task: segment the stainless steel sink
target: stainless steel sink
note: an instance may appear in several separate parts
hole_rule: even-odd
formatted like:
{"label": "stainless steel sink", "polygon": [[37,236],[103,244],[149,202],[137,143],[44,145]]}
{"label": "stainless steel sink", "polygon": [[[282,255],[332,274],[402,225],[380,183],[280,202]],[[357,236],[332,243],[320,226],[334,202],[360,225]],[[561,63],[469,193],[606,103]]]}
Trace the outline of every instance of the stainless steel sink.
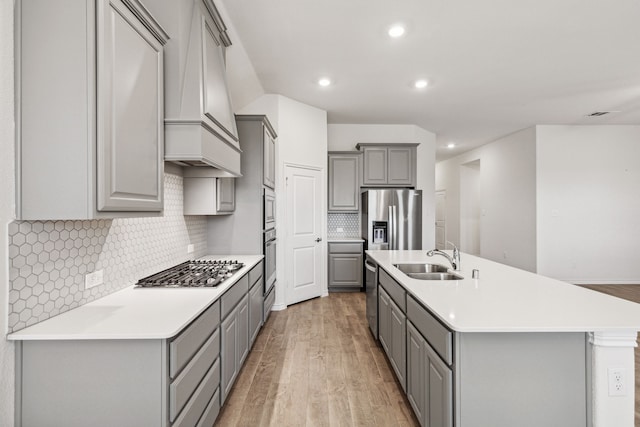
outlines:
{"label": "stainless steel sink", "polygon": [[415,273],[444,273],[448,272],[448,268],[446,266],[438,264],[418,263],[401,263],[397,264],[392,264],[401,271],[406,274]]}
{"label": "stainless steel sink", "polygon": [[424,280],[461,280],[465,278],[457,273],[449,272],[430,272],[428,273],[404,273],[408,276],[415,279]]}
{"label": "stainless steel sink", "polygon": [[438,264],[416,263],[401,263],[397,264],[392,264],[397,268],[411,278],[422,280],[462,280],[464,277],[454,272],[449,271],[448,267]]}

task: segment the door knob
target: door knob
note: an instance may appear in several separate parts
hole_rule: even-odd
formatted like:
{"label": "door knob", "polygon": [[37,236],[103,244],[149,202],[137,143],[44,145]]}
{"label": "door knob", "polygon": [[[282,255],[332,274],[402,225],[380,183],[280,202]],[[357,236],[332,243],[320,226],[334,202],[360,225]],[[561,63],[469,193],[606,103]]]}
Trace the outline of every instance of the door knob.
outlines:
{"label": "door knob", "polygon": [[317,242],[323,241],[322,240],[322,238],[319,238],[319,237],[314,240]]}

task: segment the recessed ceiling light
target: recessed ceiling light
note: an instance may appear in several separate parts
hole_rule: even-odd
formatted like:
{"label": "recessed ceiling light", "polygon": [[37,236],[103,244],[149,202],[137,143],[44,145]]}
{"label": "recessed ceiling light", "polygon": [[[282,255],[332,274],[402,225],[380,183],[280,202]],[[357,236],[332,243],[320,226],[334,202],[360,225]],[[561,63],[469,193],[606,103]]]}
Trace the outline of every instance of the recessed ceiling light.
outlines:
{"label": "recessed ceiling light", "polygon": [[456,144],[455,146],[455,143],[451,142],[453,143],[449,143],[447,146],[447,148],[451,149],[455,148]]}
{"label": "recessed ceiling light", "polygon": [[320,78],[318,81],[318,85],[323,86],[321,87],[326,87],[330,85],[331,85],[331,80],[328,78]]}
{"label": "recessed ceiling light", "polygon": [[415,81],[414,86],[415,88],[422,89],[427,87],[428,86],[428,82],[425,80],[422,79],[420,80]]}
{"label": "recessed ceiling light", "polygon": [[405,32],[405,28],[401,25],[393,25],[388,31],[388,35],[393,38],[397,38],[402,36]]}

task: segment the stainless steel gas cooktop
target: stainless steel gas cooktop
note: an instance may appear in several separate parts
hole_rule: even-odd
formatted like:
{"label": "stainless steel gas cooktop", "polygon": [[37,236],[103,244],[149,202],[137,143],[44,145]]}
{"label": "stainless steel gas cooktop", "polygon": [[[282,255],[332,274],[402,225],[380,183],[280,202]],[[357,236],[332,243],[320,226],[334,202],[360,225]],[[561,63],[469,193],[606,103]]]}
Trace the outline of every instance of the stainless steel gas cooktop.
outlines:
{"label": "stainless steel gas cooktop", "polygon": [[217,286],[233,275],[233,273],[245,265],[237,261],[229,260],[192,260],[186,261],[173,267],[139,280],[135,286],[144,288],[155,287],[213,287]]}

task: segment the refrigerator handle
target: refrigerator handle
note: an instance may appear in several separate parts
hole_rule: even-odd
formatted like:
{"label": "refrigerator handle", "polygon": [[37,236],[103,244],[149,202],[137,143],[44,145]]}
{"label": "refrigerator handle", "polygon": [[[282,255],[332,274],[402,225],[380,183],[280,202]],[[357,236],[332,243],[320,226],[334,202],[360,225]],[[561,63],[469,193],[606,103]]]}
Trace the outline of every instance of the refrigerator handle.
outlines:
{"label": "refrigerator handle", "polygon": [[388,225],[387,230],[388,236],[388,248],[391,250],[395,249],[394,242],[394,227],[395,227],[394,223],[394,219],[393,210],[394,206],[388,206]]}
{"label": "refrigerator handle", "polygon": [[398,249],[398,234],[397,213],[397,206],[393,204],[392,208],[393,216],[393,249]]}

